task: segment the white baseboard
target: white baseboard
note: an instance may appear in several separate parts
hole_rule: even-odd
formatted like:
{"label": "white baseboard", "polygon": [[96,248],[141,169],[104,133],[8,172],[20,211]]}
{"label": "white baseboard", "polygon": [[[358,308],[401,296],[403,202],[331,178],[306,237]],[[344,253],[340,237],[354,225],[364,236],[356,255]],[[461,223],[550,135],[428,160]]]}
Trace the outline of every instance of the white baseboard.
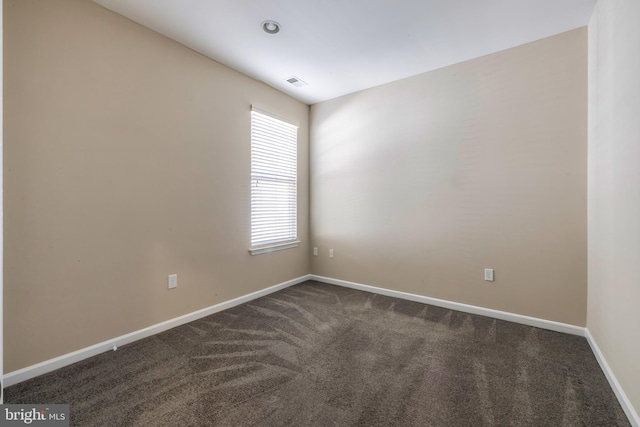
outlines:
{"label": "white baseboard", "polygon": [[439,299],[377,287],[336,279],[315,275],[311,275],[311,280],[315,280],[321,282],[388,296],[412,301],[436,306],[449,309],[508,321],[549,330],[566,333],[574,335],[585,336],[585,328],[573,325],[537,318],[481,307]]}
{"label": "white baseboard", "polygon": [[99,343],[43,362],[8,373],[4,375],[4,388],[69,365],[110,350],[117,346],[124,345],[159,333],[250,301],[311,279],[310,275],[306,275],[267,288],[181,316]]}
{"label": "white baseboard", "polygon": [[598,362],[621,405],[630,422],[633,427],[640,427],[640,417],[634,408],[627,396],[607,362],[604,356],[593,337],[588,329],[586,329],[586,338]]}

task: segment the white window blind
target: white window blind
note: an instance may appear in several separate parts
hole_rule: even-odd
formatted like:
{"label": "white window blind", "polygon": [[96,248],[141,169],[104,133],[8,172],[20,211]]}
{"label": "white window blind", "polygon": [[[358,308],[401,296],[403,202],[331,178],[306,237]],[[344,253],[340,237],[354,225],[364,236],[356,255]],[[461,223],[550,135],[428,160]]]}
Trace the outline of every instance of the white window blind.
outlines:
{"label": "white window blind", "polygon": [[253,107],[251,115],[251,254],[267,252],[264,248],[276,248],[281,249],[297,246],[297,126],[271,116]]}

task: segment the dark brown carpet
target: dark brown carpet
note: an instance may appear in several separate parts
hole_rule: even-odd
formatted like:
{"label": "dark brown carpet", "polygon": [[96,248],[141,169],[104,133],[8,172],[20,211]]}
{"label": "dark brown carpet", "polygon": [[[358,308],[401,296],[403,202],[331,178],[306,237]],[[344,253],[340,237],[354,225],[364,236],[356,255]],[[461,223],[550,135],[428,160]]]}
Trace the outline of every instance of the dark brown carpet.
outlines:
{"label": "dark brown carpet", "polygon": [[73,425],[84,426],[507,426],[629,426],[627,420],[584,338],[573,336],[315,282],[306,282],[251,302],[165,332],[6,389],[6,403],[70,403]]}

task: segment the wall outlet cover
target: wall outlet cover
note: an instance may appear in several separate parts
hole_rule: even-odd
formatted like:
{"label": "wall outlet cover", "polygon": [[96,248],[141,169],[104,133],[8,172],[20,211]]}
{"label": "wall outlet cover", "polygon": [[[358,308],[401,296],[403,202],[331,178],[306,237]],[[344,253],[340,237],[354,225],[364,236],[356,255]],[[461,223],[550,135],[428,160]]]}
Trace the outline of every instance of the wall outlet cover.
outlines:
{"label": "wall outlet cover", "polygon": [[177,286],[177,274],[172,274],[168,276],[168,288],[171,289],[176,288]]}
{"label": "wall outlet cover", "polygon": [[494,281],[494,271],[493,269],[485,268],[484,273],[484,280],[487,281]]}

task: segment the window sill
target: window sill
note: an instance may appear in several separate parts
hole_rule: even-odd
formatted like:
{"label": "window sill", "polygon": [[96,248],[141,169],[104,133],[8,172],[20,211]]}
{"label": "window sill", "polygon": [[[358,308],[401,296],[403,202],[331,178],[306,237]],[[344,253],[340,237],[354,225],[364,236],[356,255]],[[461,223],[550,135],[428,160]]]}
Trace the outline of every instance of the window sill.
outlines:
{"label": "window sill", "polygon": [[255,248],[250,249],[249,251],[251,255],[256,255],[266,253],[283,250],[293,248],[299,246],[300,241],[290,242],[281,244],[277,244],[270,246]]}

